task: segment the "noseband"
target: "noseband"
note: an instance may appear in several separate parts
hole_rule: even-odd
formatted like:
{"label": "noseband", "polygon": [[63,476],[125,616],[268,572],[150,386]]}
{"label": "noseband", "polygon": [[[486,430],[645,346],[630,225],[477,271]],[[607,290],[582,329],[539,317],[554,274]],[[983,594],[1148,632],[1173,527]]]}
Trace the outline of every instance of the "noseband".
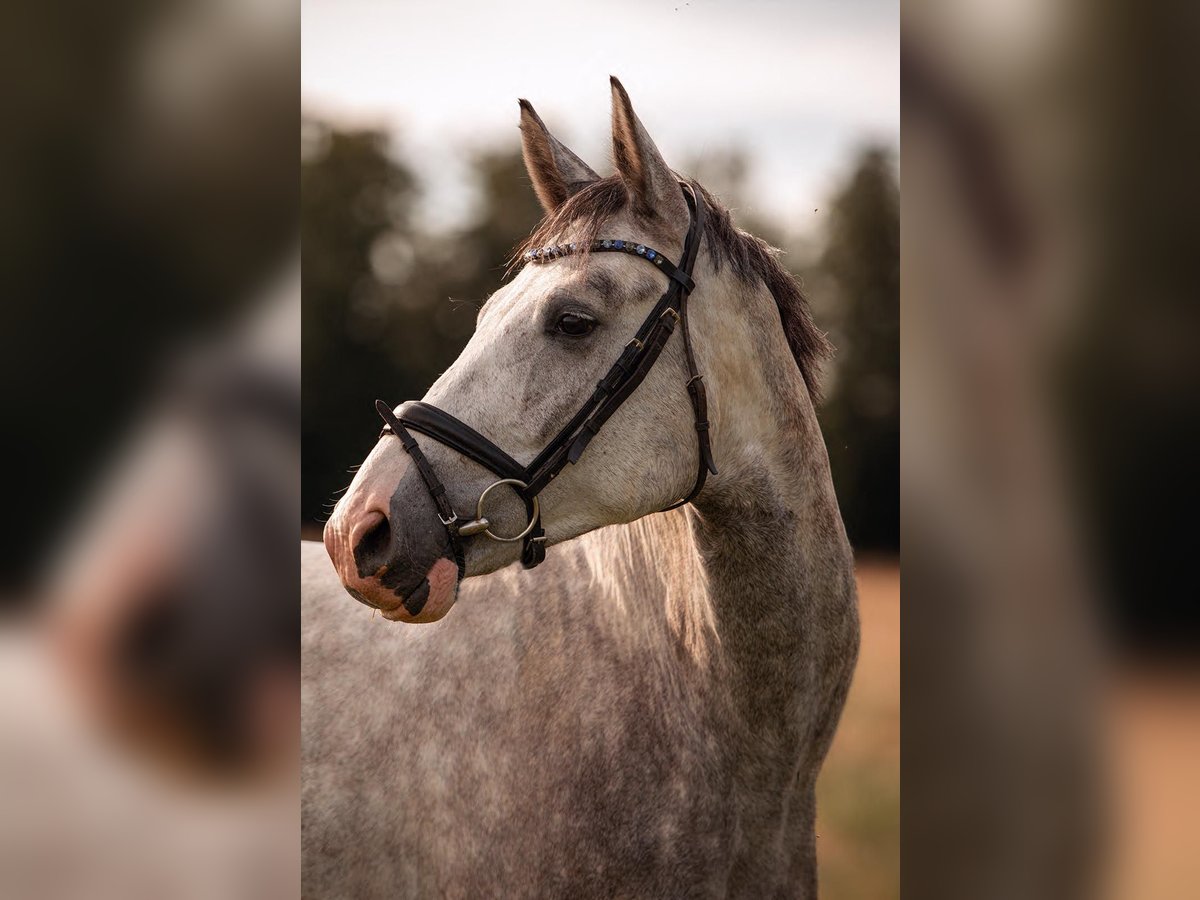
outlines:
{"label": "noseband", "polygon": [[[500,542],[523,541],[522,562],[527,569],[539,565],[545,558],[545,533],[542,527],[538,494],[569,464],[576,464],[592,439],[648,375],[677,325],[681,327],[689,378],[686,385],[693,406],[699,450],[698,472],[691,492],[663,509],[673,509],[692,501],[702,489],[709,473],[718,474],[711,455],[705,387],[697,368],[687,323],[687,300],[695,285],[692,275],[703,234],[705,207],[700,193],[687,183],[681,183],[691,216],[680,265],[672,264],[659,252],[636,242],[607,239],[593,241],[588,247],[571,243],[532,249],[522,256],[526,263],[541,264],[581,252],[622,252],[646,261],[666,274],[669,286],[593,393],[567,424],[527,467],[521,465],[493,442],[445,411],[421,401],[407,401],[394,412],[384,401],[376,401],[377,410],[386,423],[382,432],[395,434],[413,460],[433,500],[450,540],[461,579],[465,573],[462,539],[481,534]],[[461,523],[446,494],[446,490],[409,430],[431,437],[500,477],[480,494],[473,519]],[[526,504],[527,524],[519,534],[507,536],[496,535],[484,514],[486,499],[499,486],[509,486]]]}

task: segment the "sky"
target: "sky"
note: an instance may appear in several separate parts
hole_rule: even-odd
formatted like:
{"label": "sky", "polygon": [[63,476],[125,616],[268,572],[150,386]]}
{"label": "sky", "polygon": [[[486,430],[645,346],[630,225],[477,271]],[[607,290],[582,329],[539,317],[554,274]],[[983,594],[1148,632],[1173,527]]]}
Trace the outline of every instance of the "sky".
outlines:
{"label": "sky", "polygon": [[738,147],[751,155],[755,176],[748,187],[750,204],[798,236],[815,233],[830,195],[847,173],[857,149],[872,140],[899,147],[899,0],[666,0],[517,4],[467,0],[302,0],[302,98],[305,112],[345,125],[382,126],[395,134],[399,149],[428,186],[422,214],[433,225],[452,225],[468,213],[471,194],[464,161],[473,150],[519,148],[517,98],[529,98],[551,130],[602,174],[610,172],[610,73],[622,79],[636,110],[670,164]]}

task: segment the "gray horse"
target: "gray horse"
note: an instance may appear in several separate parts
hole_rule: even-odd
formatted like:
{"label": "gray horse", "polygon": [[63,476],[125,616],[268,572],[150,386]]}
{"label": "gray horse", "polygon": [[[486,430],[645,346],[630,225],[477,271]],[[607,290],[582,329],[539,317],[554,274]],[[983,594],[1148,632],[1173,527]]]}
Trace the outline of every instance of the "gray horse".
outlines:
{"label": "gray horse", "polygon": [[[859,640],[852,562],[814,409],[817,367],[826,349],[796,285],[764,243],[733,228],[728,213],[705,194],[710,209],[690,305],[691,333],[709,393],[714,457],[720,470],[689,507],[656,513],[692,487],[697,450],[681,340],[674,338],[648,377],[589,446],[541,495],[549,559],[534,571],[515,566],[519,544],[466,541],[466,581],[459,584],[444,528],[420,476],[395,436],[383,435],[334,511],[320,545],[303,547],[303,878],[306,897],[816,897],[814,786],[849,687]],[[600,253],[524,268],[482,307],[475,336],[426,396],[527,463],[575,412],[662,293],[665,279],[644,261]],[[602,179],[548,132],[530,105],[521,101],[525,165],[548,216],[531,240],[535,245],[605,236],[636,239],[678,260],[690,215],[677,182],[615,78],[612,85],[615,176]],[[495,476],[433,440],[421,440],[456,509],[468,509]],[[499,533],[521,531],[526,509],[511,495],[488,513]],[[445,620],[433,626],[395,628],[348,598],[347,591],[396,622]]]}

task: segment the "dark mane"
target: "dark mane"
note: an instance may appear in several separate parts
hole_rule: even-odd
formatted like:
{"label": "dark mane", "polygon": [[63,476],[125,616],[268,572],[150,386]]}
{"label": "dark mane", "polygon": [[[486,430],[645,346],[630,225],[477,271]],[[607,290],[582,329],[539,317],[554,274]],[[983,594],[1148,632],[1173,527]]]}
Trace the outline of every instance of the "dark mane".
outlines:
{"label": "dark mane", "polygon": [[[778,262],[776,250],[762,240],[738,229],[733,222],[730,212],[703,187],[693,182],[693,186],[701,193],[707,207],[705,230],[706,246],[717,270],[727,263],[739,279],[750,284],[761,279],[775,299],[783,329],[795,360],[814,400],[820,397],[820,365],[831,349],[826,337],[813,322],[808,304],[795,277]],[[570,229],[583,242],[594,240],[605,222],[628,207],[630,199],[625,183],[616,175],[592,183],[573,195],[545,218],[515,253],[514,262],[528,249],[555,243]]]}

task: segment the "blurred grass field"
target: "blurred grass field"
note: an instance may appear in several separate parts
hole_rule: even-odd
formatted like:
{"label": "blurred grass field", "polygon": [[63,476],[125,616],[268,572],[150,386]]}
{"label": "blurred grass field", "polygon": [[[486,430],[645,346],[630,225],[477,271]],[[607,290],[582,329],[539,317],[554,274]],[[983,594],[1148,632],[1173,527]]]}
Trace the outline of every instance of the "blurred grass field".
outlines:
{"label": "blurred grass field", "polygon": [[868,559],[858,561],[857,570],[862,637],[859,661],[841,723],[818,783],[817,843],[822,897],[828,900],[887,900],[900,897],[900,568],[898,560]]}

